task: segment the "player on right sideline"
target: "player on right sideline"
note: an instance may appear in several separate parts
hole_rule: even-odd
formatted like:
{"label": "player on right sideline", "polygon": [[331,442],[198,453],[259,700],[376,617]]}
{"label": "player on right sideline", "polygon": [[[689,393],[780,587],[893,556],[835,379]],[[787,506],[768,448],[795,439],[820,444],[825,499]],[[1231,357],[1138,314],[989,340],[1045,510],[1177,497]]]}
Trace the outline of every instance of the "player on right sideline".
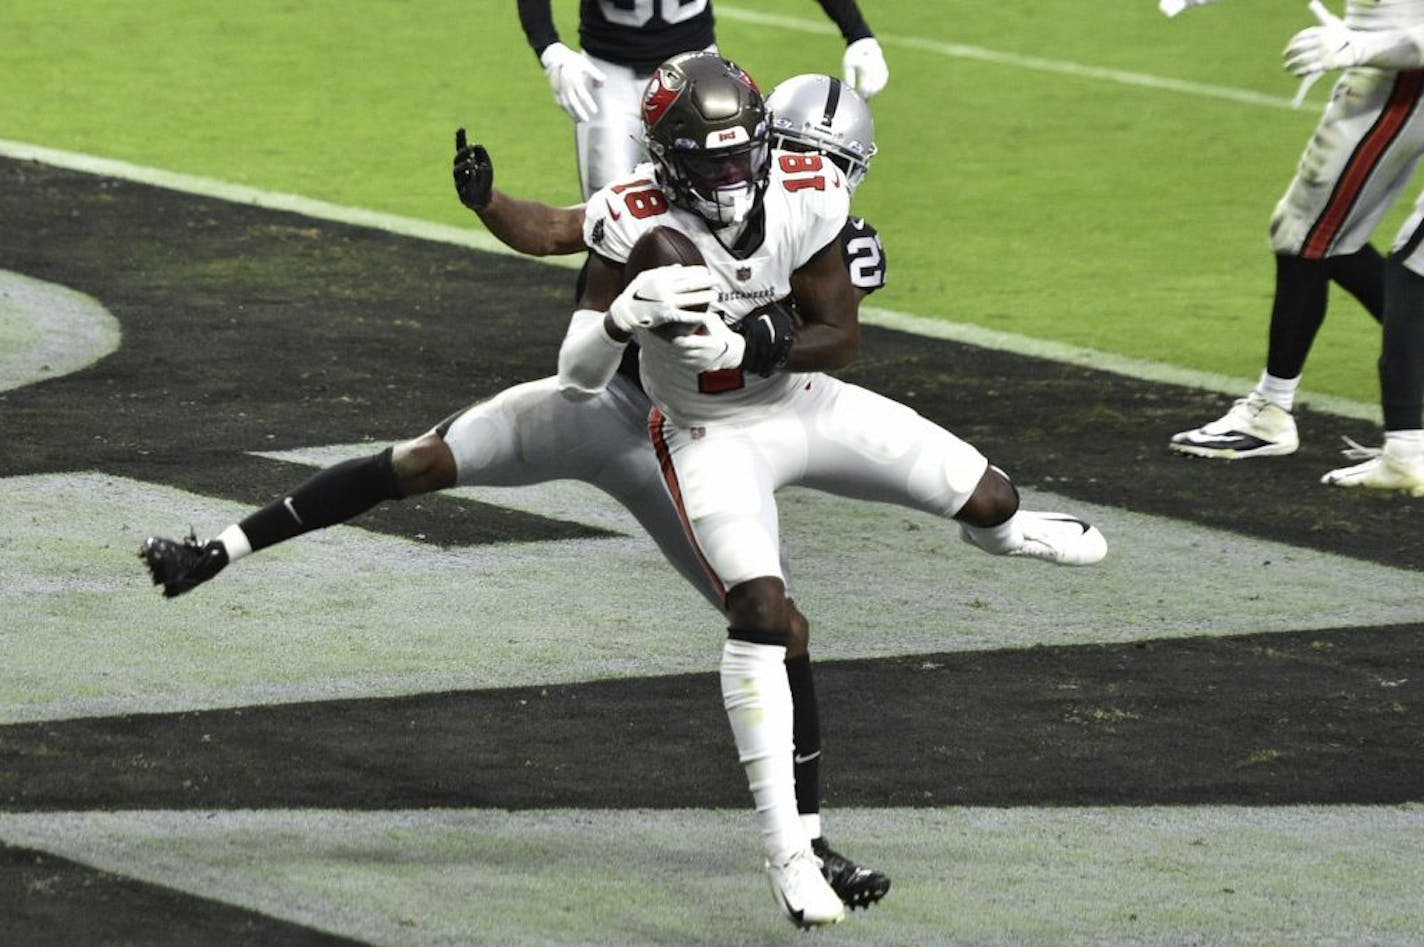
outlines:
{"label": "player on right sideline", "polygon": [[[1292,411],[1307,358],[1326,315],[1330,283],[1341,285],[1377,321],[1384,319],[1384,260],[1368,239],[1406,185],[1424,153],[1424,73],[1402,66],[1341,60],[1335,68],[1346,67],[1306,146],[1294,176],[1274,209],[1269,226],[1270,246],[1275,256],[1275,284],[1264,368],[1254,388],[1217,419],[1170,436],[1169,449],[1182,454],[1224,460],[1272,457],[1296,452],[1300,440]],[[1311,9],[1366,39],[1388,43],[1391,33],[1418,24],[1422,8],[1418,0],[1348,0],[1343,24],[1316,1]],[[1158,6],[1169,16],[1207,0],[1165,0]],[[1325,71],[1311,69],[1308,79]]]}

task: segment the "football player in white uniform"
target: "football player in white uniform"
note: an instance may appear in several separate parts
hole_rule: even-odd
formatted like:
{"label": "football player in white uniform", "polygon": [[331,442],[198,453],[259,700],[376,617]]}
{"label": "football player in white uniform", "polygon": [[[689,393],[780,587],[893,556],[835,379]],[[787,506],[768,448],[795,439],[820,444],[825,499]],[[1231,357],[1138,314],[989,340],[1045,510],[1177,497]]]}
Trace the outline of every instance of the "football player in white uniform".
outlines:
{"label": "football player in white uniform", "polygon": [[[1172,436],[1169,447],[1176,452],[1208,458],[1239,459],[1290,454],[1298,448],[1299,436],[1292,411],[1307,356],[1326,314],[1330,281],[1341,285],[1377,320],[1385,318],[1385,261],[1369,242],[1371,233],[1405,187],[1424,153],[1424,75],[1408,54],[1413,49],[1403,35],[1424,23],[1424,0],[1347,0],[1344,21],[1330,14],[1317,0],[1311,6],[1322,23],[1297,33],[1287,50],[1313,42],[1340,41],[1326,67],[1324,51],[1287,64],[1295,73],[1311,78],[1331,69],[1344,69],[1299,162],[1299,167],[1270,219],[1270,244],[1276,256],[1276,284],[1270,320],[1266,363],[1257,385],[1220,418]],[[1202,2],[1165,1],[1160,7],[1169,15]]]}
{"label": "football player in white uniform", "polygon": [[[596,396],[618,368],[624,344],[636,334],[643,383],[656,407],[648,422],[666,480],[700,558],[724,596],[729,628],[721,662],[724,702],[755,803],[772,891],[785,914],[801,927],[835,923],[845,914],[841,901],[826,883],[797,810],[792,763],[793,710],[783,661],[803,646],[792,623],[781,556],[774,491],[793,482],[856,498],[892,502],[958,521],[964,539],[989,553],[1032,557],[1070,566],[1097,563],[1107,550],[1100,532],[1072,516],[1023,512],[1010,480],[973,447],[899,403],[822,373],[853,361],[859,347],[856,293],[838,250],[849,201],[847,182],[838,167],[817,154],[771,150],[768,114],[755,84],[735,65],[713,54],[685,54],[661,66],[644,95],[643,116],[652,164],[592,195],[585,212],[585,242],[593,249],[584,292],[560,353],[560,379],[571,396]],[[625,278],[623,263],[640,236],[657,226],[676,228],[697,244],[706,266],[666,266]],[[697,312],[709,286],[716,295],[709,311]]]}
{"label": "football player in white uniform", "polygon": [[[579,52],[561,42],[552,17],[550,0],[518,0],[519,17],[527,39],[545,71],[557,103],[573,119],[581,188],[584,198],[647,159],[642,147],[641,94],[655,67],[682,51],[715,49],[714,17],[711,0],[579,0]],[[881,91],[888,81],[888,70],[881,49],[854,0],[817,0],[847,43],[842,62],[846,83],[867,99]]]}
{"label": "football player in white uniform", "polygon": [[[143,554],[153,577],[171,598],[212,578],[230,562],[303,533],[350,520],[381,502],[460,485],[524,485],[568,478],[591,483],[621,502],[650,534],[671,564],[719,610],[722,599],[688,542],[664,484],[646,429],[650,403],[638,383],[636,353],[597,396],[576,401],[564,398],[554,377],[515,386],[467,409],[418,438],[319,472],[286,496],[258,510],[206,542],[155,537],[144,544]],[[782,105],[780,134],[785,145],[818,152],[844,168],[849,185],[862,182],[875,151],[873,121],[863,100],[829,76],[802,76],[787,80],[773,94]],[[846,905],[866,908],[887,894],[891,881],[882,872],[857,864],[830,847],[822,833],[819,717],[809,655],[804,648],[785,662],[795,707],[795,771],[799,810],[827,879]],[[561,208],[510,198],[493,189],[493,167],[483,147],[466,145],[462,132],[456,136],[455,181],[461,200],[478,211],[493,231],[524,252],[565,253],[583,251],[583,207]],[[841,232],[845,265],[862,296],[885,285],[885,256],[874,228],[852,217]],[[801,641],[808,637],[799,612],[794,618]]]}
{"label": "football player in white uniform", "polygon": [[[1385,435],[1383,449],[1355,448],[1348,452],[1361,463],[1327,472],[1321,480],[1330,485],[1402,492],[1424,497],[1424,195],[1419,196],[1412,213],[1399,230],[1385,264],[1382,351],[1378,364]],[[1336,69],[1346,69],[1345,78],[1363,70],[1380,70],[1381,81],[1412,88],[1409,116],[1397,119],[1402,134],[1411,136],[1415,163],[1424,149],[1424,119],[1417,117],[1420,90],[1424,88],[1424,0],[1381,0],[1372,6],[1351,1],[1344,22],[1317,6],[1318,25],[1298,32],[1287,47],[1284,59],[1285,69],[1298,75],[1313,75]]]}

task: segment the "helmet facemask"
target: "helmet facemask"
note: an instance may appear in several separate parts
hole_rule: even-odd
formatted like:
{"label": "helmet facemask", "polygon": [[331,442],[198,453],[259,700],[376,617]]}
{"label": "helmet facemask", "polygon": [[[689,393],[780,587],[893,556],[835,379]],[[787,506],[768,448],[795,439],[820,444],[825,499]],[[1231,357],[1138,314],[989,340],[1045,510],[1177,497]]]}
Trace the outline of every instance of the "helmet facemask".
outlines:
{"label": "helmet facemask", "polygon": [[673,151],[660,164],[677,201],[703,218],[710,225],[718,229],[743,222],[754,212],[760,202],[768,180],[770,144],[764,139],[725,149],[691,149],[684,152]]}

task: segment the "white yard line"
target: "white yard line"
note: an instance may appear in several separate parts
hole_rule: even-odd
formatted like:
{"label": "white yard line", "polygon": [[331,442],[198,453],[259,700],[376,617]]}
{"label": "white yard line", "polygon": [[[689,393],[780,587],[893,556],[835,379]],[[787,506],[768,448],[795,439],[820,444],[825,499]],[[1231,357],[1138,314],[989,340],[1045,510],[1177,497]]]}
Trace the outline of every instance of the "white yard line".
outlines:
{"label": "white yard line", "polygon": [[[215,179],[179,173],[91,155],[61,150],[0,138],[0,157],[35,161],[61,168],[122,179],[197,195],[295,213],[312,218],[378,229],[415,238],[468,247],[483,252],[520,256],[483,230],[448,225],[366,209],[344,206],[292,194],[274,192]],[[1103,370],[1130,377],[1238,395],[1255,385],[1255,378],[1238,378],[987,329],[974,325],[866,306],[862,311],[862,322],[871,325]],[[1318,411],[1378,423],[1380,415],[1377,405],[1302,391],[1296,401]],[[537,262],[575,270],[581,264],[578,257],[526,258]]]}
{"label": "white yard line", "polygon": [[[967,59],[1020,69],[1109,82],[1121,85],[1170,91],[1201,97],[1215,98],[1251,105],[1290,110],[1296,108],[1291,97],[1268,95],[1244,89],[1215,85],[1028,55],[1004,52],[987,48],[916,37],[899,36],[877,32],[876,37],[881,46],[911,49],[957,59]],[[723,19],[814,34],[838,35],[838,29],[828,22],[718,5],[716,14]]]}

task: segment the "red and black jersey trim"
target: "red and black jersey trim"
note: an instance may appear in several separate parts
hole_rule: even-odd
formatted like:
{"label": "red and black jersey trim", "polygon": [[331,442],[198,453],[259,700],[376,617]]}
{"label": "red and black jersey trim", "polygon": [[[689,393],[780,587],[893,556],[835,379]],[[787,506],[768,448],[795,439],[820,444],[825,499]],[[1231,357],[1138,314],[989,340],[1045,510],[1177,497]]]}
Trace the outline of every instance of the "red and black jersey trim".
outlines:
{"label": "red and black jersey trim", "polygon": [[676,472],[663,431],[665,419],[660,410],[654,406],[649,413],[648,424],[649,436],[665,482],[690,546],[717,593],[719,600],[725,603],[727,589],[706,559],[697,542],[686,513]]}
{"label": "red and black jersey trim", "polygon": [[1327,256],[1360,196],[1384,156],[1406,126],[1418,106],[1424,85],[1424,69],[1398,72],[1390,97],[1372,127],[1360,140],[1346,164],[1324,209],[1310,229],[1302,246],[1301,256],[1306,259],[1322,259]]}

